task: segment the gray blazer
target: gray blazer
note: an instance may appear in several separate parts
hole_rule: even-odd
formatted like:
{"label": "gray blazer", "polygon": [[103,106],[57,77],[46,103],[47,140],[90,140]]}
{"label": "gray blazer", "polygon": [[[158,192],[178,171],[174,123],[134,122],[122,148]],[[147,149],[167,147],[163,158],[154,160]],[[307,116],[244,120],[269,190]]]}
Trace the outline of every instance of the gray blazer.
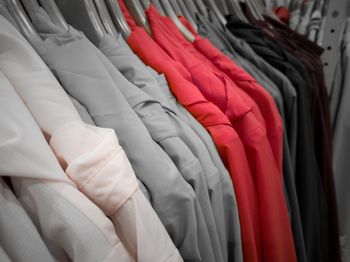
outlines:
{"label": "gray blazer", "polygon": [[[206,261],[213,261],[214,257],[208,232],[205,228],[205,221],[197,198],[191,186],[185,181],[172,161],[159,145],[153,141],[148,131],[126,100],[123,95],[117,87],[117,83],[113,77],[118,71],[110,64],[111,68],[115,70],[112,74],[107,69],[98,54],[105,58],[109,62],[81,33],[70,27],[69,33],[54,32],[48,25],[44,34],[40,34],[46,41],[40,48],[39,52],[69,94],[82,104],[88,111],[96,125],[114,129],[121,145],[125,151],[134,169],[137,176],[144,184],[150,193],[152,205],[175,243],[184,259],[191,261],[198,260],[202,257]],[[46,24],[41,21],[39,26],[43,27]]]}

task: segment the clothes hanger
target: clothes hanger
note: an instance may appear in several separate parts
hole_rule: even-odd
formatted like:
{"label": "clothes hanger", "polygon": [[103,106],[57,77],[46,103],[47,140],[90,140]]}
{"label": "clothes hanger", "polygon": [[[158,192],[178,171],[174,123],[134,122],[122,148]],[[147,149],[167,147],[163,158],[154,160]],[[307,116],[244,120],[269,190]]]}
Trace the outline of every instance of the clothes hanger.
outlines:
{"label": "clothes hanger", "polygon": [[248,21],[244,14],[238,1],[239,0],[226,0],[226,2],[229,12],[229,14],[233,14],[234,15],[241,20],[245,22],[249,22]]}
{"label": "clothes hanger", "polygon": [[150,3],[150,0],[140,0],[141,5],[143,8],[143,10],[145,10],[149,7]]}
{"label": "clothes hanger", "polygon": [[229,13],[229,11],[225,0],[215,0],[217,6],[220,11],[223,15],[228,15]]}
{"label": "clothes hanger", "polygon": [[[131,34],[131,30],[125,19],[123,14],[117,1],[113,0],[105,0],[106,3],[107,1],[107,9],[109,10],[110,18],[112,19],[113,23],[115,26],[125,39]],[[96,1],[100,1],[102,0],[98,0]]]}
{"label": "clothes hanger", "polygon": [[60,11],[69,24],[78,29],[84,32],[87,37],[93,44],[98,45],[100,41],[107,33],[101,20],[94,4],[92,0],[71,1],[67,0],[55,0],[55,2]]}
{"label": "clothes hanger", "polygon": [[194,42],[195,38],[195,36],[184,26],[175,13],[170,4],[168,0],[161,0],[162,5],[168,17],[172,18],[171,19],[184,36],[188,41],[193,42]]}
{"label": "clothes hanger", "polygon": [[[227,24],[227,20],[226,19],[223,15],[219,10],[214,0],[204,0],[207,6],[210,8],[221,23],[222,25],[226,25]],[[196,3],[203,1],[201,0],[196,0]]]}
{"label": "clothes hanger", "polygon": [[38,34],[33,26],[30,21],[21,4],[18,0],[6,0],[6,1],[9,11],[20,29],[25,38],[34,46],[36,46],[40,45],[43,41],[39,34]]}
{"label": "clothes hanger", "polygon": [[259,20],[261,20],[259,21],[264,20],[263,15],[262,16],[263,11],[261,11],[258,3],[254,0],[246,0],[246,3],[253,15],[254,15],[255,19]]}
{"label": "clothes hanger", "polygon": [[53,0],[38,0],[40,4],[45,10],[51,19],[56,25],[60,26],[66,30],[67,31],[69,30],[69,26],[68,25],[57,6]]}
{"label": "clothes hanger", "polygon": [[181,9],[176,0],[169,0],[170,5],[171,5],[173,10],[177,16],[183,16],[182,10]]}
{"label": "clothes hanger", "polygon": [[209,16],[207,9],[208,9],[207,7],[202,0],[186,0],[189,1],[194,1],[194,3],[197,7],[197,8],[201,14],[207,17]]}
{"label": "clothes hanger", "polygon": [[[135,20],[137,24],[144,27],[149,34],[151,34],[150,26],[149,25],[148,20],[146,17],[143,9],[142,6],[138,0],[124,0],[124,2],[127,8]],[[113,0],[115,1],[117,0]]]}
{"label": "clothes hanger", "polygon": [[[161,15],[164,16],[166,15],[164,10],[162,6],[159,1],[160,0],[151,0],[151,1]],[[146,10],[148,7],[147,5],[147,7]]]}
{"label": "clothes hanger", "polygon": [[113,37],[118,38],[119,34],[114,25],[110,16],[107,8],[104,1],[98,0],[94,0],[94,3],[100,18],[107,32],[108,33],[113,36]]}
{"label": "clothes hanger", "polygon": [[184,3],[188,10],[191,15],[191,17],[196,18],[196,14],[200,12],[196,5],[194,4],[193,0],[180,0]]}
{"label": "clothes hanger", "polygon": [[197,33],[198,29],[197,25],[190,13],[187,7],[184,3],[183,0],[177,0],[177,2],[179,5],[185,18],[187,19],[192,26],[195,31],[196,31]]}

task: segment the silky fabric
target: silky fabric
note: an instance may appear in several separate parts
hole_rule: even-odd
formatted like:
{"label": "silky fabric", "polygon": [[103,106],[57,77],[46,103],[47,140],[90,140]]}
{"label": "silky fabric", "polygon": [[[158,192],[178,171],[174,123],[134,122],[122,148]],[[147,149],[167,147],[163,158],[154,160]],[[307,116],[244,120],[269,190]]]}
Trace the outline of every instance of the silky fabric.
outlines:
{"label": "silky fabric", "polygon": [[[163,109],[158,101],[154,99],[131,83],[118,71],[113,71],[114,75],[119,88],[123,95],[142,121],[155,142],[159,144],[170,157],[173,161],[183,177],[191,186],[196,194],[203,213],[210,238],[215,257],[215,261],[224,261],[221,245],[225,246],[226,240],[224,240],[224,243],[220,242],[210,201],[207,183],[202,167],[199,161],[180,137],[180,132],[172,122],[168,114]],[[111,36],[107,36],[100,41],[101,48],[108,59],[117,67],[118,61],[115,57],[115,52],[113,46],[116,48],[117,42]],[[109,51],[103,48],[108,41],[110,45]],[[227,254],[225,256],[227,261]]]}
{"label": "silky fabric", "polygon": [[258,28],[229,17],[227,28],[235,35],[246,40],[256,52],[268,62],[287,76],[297,90],[298,98],[298,127],[296,169],[296,185],[303,228],[306,250],[309,261],[322,261],[326,256],[325,240],[324,236],[325,232],[321,225],[321,221],[326,220],[324,195],[320,178],[320,174],[316,159],[311,114],[311,107],[312,89],[310,79],[306,79],[301,76],[298,70],[291,65],[295,62],[293,57],[278,46],[270,41],[266,40]]}
{"label": "silky fabric", "polygon": [[[222,187],[218,171],[212,162],[208,152],[200,140],[192,130],[180,119],[176,116],[171,108],[168,104],[165,96],[159,96],[162,92],[157,82],[147,70],[146,66],[135,56],[119,34],[117,41],[111,37],[105,37],[101,42],[99,48],[120,72],[130,81],[135,85],[132,85],[121,77],[118,85],[126,98],[132,106],[149,131],[155,141],[159,143],[166,152],[170,155],[176,156],[176,153],[182,157],[173,157],[174,163],[179,162],[176,158],[182,159],[186,159],[181,165],[187,162],[192,163],[192,168],[183,168],[177,164],[179,170],[182,170],[184,177],[190,175],[186,180],[190,182],[194,181],[193,187],[199,200],[204,214],[206,218],[208,229],[212,228],[216,228],[217,234],[209,230],[214,247],[216,239],[220,240],[221,252],[226,262],[227,260],[227,245],[224,215],[224,209]],[[193,154],[193,156],[187,152],[189,148]],[[199,177],[192,176],[198,172]],[[135,91],[136,84],[139,88]],[[183,173],[187,169],[187,174]],[[205,182],[200,180],[205,178]],[[216,213],[215,220],[213,218]],[[203,192],[205,189],[207,193]]]}
{"label": "silky fabric", "polygon": [[339,209],[340,240],[342,255],[342,261],[346,262],[350,262],[350,243],[349,238],[350,230],[349,217],[350,219],[349,198],[349,189],[350,182],[348,174],[349,166],[349,151],[350,147],[349,140],[349,114],[350,110],[348,100],[350,96],[348,87],[349,79],[350,34],[350,21],[348,18],[345,23],[345,32],[343,38],[336,70],[336,76],[333,82],[332,89],[331,104],[334,109],[333,118],[333,136],[334,158],[333,165],[337,197],[337,201]]}
{"label": "silky fabric", "polygon": [[[228,117],[240,136],[247,152],[248,160],[256,180],[260,212],[260,219],[262,234],[262,255],[266,261],[283,261],[287,260],[296,261],[295,251],[286,203],[283,191],[281,174],[279,174],[270,144],[268,139],[265,128],[259,115],[259,111],[256,105],[251,101],[231,83],[227,77],[218,70],[211,70],[210,66],[205,67],[204,60],[196,59],[195,55],[192,55],[190,48],[186,49],[185,40],[177,45],[176,38],[172,37],[176,29],[175,24],[171,30],[169,28],[170,25],[169,18],[164,17],[160,17],[155,8],[151,5],[146,11],[152,31],[152,35],[161,46],[176,60],[184,64],[186,68],[190,71],[193,81],[207,98],[215,103]],[[268,180],[270,189],[267,195],[265,189]],[[265,213],[270,213],[266,217]],[[274,228],[273,231],[270,226]],[[270,131],[274,134],[273,130]]]}
{"label": "silky fabric", "polygon": [[[241,225],[243,253],[246,248],[246,255],[251,257],[251,261],[257,261],[256,243],[254,229],[257,235],[259,233],[258,228],[256,198],[254,185],[251,176],[244,149],[242,144],[227,118],[217,107],[205,99],[195,86],[191,82],[191,77],[185,68],[180,64],[175,62],[153,41],[142,28],[136,26],[122,2],[119,3],[126,18],[133,30],[132,34],[128,37],[128,43],[144,62],[156,69],[158,73],[165,73],[173,93],[180,101],[196,118],[208,131],[212,136],[222,158],[231,175],[235,189]],[[148,52],[154,49],[154,53]],[[147,40],[147,45],[143,42]],[[249,257],[245,257],[249,262]],[[149,48],[144,49],[145,46]]]}
{"label": "silky fabric", "polygon": [[[43,135],[23,102],[2,71],[0,75],[1,85],[1,121],[8,124],[1,125],[1,145],[0,149],[1,163],[0,171],[1,175],[10,177],[17,197],[40,232],[43,239],[55,260],[60,261],[131,261],[124,247],[115,233],[113,225],[105,216],[99,208],[77,189],[75,185],[65,174],[52,151],[46,142]],[[6,29],[23,41],[10,25],[0,17],[2,29],[2,39],[6,39],[4,35]],[[34,261],[39,261],[45,256],[49,262],[51,257],[42,253],[34,247],[35,254],[42,256]],[[28,239],[30,246],[36,242],[34,236]],[[4,57],[4,50],[1,49],[1,64]],[[25,254],[28,261],[31,252]],[[16,253],[21,254],[16,248]],[[25,232],[21,231],[22,237]],[[12,44],[8,46],[16,46]]]}
{"label": "silky fabric", "polygon": [[[1,212],[0,221],[0,244],[4,253],[13,261],[39,261],[44,259],[46,261],[55,261],[38,232],[35,226],[9,187],[1,177],[0,180],[0,208]],[[3,257],[0,251],[0,257],[1,261],[5,261]]]}
{"label": "silky fabric", "polygon": [[[170,90],[166,79],[164,75],[160,75],[150,67],[149,70],[154,76],[161,87],[164,94],[172,110],[182,121],[186,122],[201,139],[205,145],[215,165],[220,170],[220,178],[222,183],[224,206],[226,225],[227,238],[229,242],[228,249],[228,257],[229,261],[243,261],[242,245],[240,224],[237,203],[235,194],[233,190],[233,186],[229,174],[220,157],[213,141],[210,135],[200,123],[178,102]],[[212,205],[217,206],[213,199],[215,198],[214,193],[216,190],[212,189],[211,192]],[[192,142],[196,140],[193,137]],[[188,144],[192,143],[189,140]]]}
{"label": "silky fabric", "polygon": [[[41,55],[54,73],[63,84],[66,91],[86,107],[95,123],[99,126],[111,128],[118,134],[118,140],[125,151],[137,176],[144,184],[151,194],[151,201],[152,205],[184,259],[193,260],[200,260],[200,255],[206,256],[209,260],[213,258],[208,232],[205,228],[204,218],[197,199],[192,189],[181,176],[179,172],[171,160],[157,144],[153,141],[144,125],[125,99],[117,87],[117,83],[110,72],[106,70],[105,64],[100,61],[103,57],[111,69],[115,69],[101,53],[79,32],[70,27],[69,32],[42,36],[46,38],[45,46],[39,50]],[[71,61],[79,61],[79,66],[74,65]],[[44,25],[43,23],[37,23],[37,29]]]}

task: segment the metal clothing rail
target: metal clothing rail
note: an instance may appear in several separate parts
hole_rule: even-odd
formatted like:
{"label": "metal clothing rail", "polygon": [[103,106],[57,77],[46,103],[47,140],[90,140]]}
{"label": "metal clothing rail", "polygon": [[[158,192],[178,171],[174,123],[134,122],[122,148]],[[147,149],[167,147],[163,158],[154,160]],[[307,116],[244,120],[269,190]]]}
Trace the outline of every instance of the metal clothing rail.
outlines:
{"label": "metal clothing rail", "polygon": [[326,23],[324,29],[324,33],[322,46],[323,46],[325,50],[322,56],[322,60],[324,65],[324,71],[326,80],[326,84],[328,89],[329,94],[330,94],[335,72],[339,50],[341,43],[343,35],[343,24],[346,19],[350,16],[350,0],[329,0],[328,5],[326,16]]}

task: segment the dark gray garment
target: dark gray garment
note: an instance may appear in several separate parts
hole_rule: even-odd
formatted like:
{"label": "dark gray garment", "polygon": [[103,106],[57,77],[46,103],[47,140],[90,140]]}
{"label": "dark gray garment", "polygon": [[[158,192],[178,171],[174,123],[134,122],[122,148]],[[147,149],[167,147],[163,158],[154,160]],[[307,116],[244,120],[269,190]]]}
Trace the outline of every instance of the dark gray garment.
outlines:
{"label": "dark gray garment", "polygon": [[[217,45],[219,50],[226,50],[225,54],[235,52],[234,47],[242,51],[243,54],[246,53],[253,67],[261,66],[252,71],[247,67],[242,67],[245,69],[255,77],[258,75],[258,77],[268,83],[266,74],[269,73],[269,77],[273,77],[278,84],[287,84],[285,89],[296,92],[291,87],[289,80],[265,62],[262,58],[258,58],[254,51],[250,48],[248,44],[243,41],[238,39],[229,32],[224,35],[223,33],[225,29],[215,25],[208,20],[201,16],[198,16],[199,26],[199,33],[205,34],[205,37],[209,37],[210,40],[214,40],[212,44]],[[295,173],[291,154],[290,145],[286,131],[283,134],[283,172],[284,192],[289,212],[293,231],[293,235],[299,261],[306,261],[306,254],[305,243],[303,235],[298,199],[296,191],[295,178]],[[262,85],[272,96],[281,115],[283,122],[283,126],[288,130],[288,123],[290,117],[286,119],[284,98],[281,93],[283,89],[280,90],[275,84],[268,84],[266,85]],[[260,72],[260,68],[265,68],[264,72]],[[234,56],[230,56],[231,59],[236,60]],[[293,94],[289,92],[287,97],[289,97]],[[225,38],[229,36],[230,42]],[[266,71],[265,64],[268,66]],[[293,128],[290,132],[294,133]],[[290,112],[295,115],[296,112]],[[233,45],[229,45],[231,41]],[[295,117],[293,121],[297,121]]]}
{"label": "dark gray garment", "polygon": [[[146,128],[120,92],[114,79],[96,54],[97,49],[79,32],[71,27],[67,33],[63,33],[54,30],[54,26],[49,27],[49,22],[46,17],[38,16],[33,22],[37,28],[46,27],[41,35],[45,40],[43,44],[38,51],[69,94],[81,103],[89,112],[96,125],[114,129],[121,145],[125,151],[132,165],[137,176],[144,184],[150,193],[152,205],[184,259],[191,261],[215,261],[208,232],[198,200],[192,188],[183,178],[169,157],[158,144],[153,141]],[[116,69],[110,64],[111,68]]]}
{"label": "dark gray garment", "polygon": [[336,77],[333,82],[332,91],[331,102],[333,106],[332,114],[333,118],[333,149],[334,159],[333,164],[334,174],[337,196],[337,200],[339,213],[340,239],[343,262],[350,262],[350,207],[349,203],[350,195],[350,178],[349,174],[350,166],[350,105],[350,90],[349,86],[350,82],[350,18],[346,22],[345,34],[343,40],[340,52],[340,57],[338,61],[338,65],[336,71]]}
{"label": "dark gray garment", "polygon": [[[171,122],[171,115],[166,113],[159,102],[151,97],[128,80],[118,71],[112,70],[113,77],[118,84],[117,86],[144,124],[155,142],[159,144],[163,149],[171,158],[186,181],[191,185],[195,192],[200,204],[206,223],[215,257],[215,261],[227,261],[227,254],[224,259],[222,247],[226,246],[226,237],[222,243],[219,239],[209,195],[206,177],[199,161],[181,138],[181,131]],[[100,49],[113,65],[118,69],[126,58],[119,56],[120,52],[124,53],[123,48],[112,36],[107,35],[101,41],[99,45]],[[222,221],[224,218],[223,207],[220,214]],[[223,227],[222,234],[225,237],[225,230]],[[121,35],[118,40],[121,41]],[[222,226],[225,226],[223,221]],[[224,252],[227,252],[225,248]]]}
{"label": "dark gray garment", "polygon": [[[73,104],[83,121],[88,124],[94,126],[96,125],[86,108],[81,104],[73,97],[69,95],[68,95]],[[148,200],[149,202],[150,200],[150,194],[143,183],[138,178],[139,186],[139,187],[142,192]]]}
{"label": "dark gray garment", "polygon": [[164,75],[160,75],[152,69],[148,68],[150,72],[154,75],[157,81],[162,88],[162,91],[167,99],[171,108],[176,114],[178,116],[190,126],[201,139],[209,152],[212,159],[219,171],[221,181],[223,190],[226,224],[226,228],[228,232],[228,237],[229,245],[228,249],[229,261],[243,261],[242,245],[240,231],[240,224],[237,204],[233,189],[233,185],[230,176],[221,159],[214,143],[210,135],[202,125],[179,103],[170,91],[168,84]]}
{"label": "dark gray garment", "polygon": [[[38,232],[32,221],[6,183],[0,177],[0,241],[0,245],[4,250],[5,254],[13,261],[24,262],[51,261],[55,261]],[[4,261],[2,256],[0,251],[0,261]]]}

